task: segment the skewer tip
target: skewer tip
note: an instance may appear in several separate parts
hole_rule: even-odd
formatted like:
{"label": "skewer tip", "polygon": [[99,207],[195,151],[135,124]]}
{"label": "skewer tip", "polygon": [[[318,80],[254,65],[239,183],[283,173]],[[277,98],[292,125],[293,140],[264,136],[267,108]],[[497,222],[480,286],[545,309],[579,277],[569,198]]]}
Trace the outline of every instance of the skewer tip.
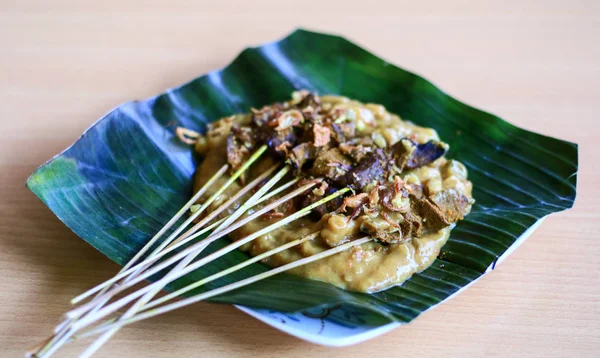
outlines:
{"label": "skewer tip", "polygon": [[79,315],[77,314],[79,313],[74,311],[70,311],[66,313],[65,312],[64,317],[67,319],[71,320],[76,319]]}

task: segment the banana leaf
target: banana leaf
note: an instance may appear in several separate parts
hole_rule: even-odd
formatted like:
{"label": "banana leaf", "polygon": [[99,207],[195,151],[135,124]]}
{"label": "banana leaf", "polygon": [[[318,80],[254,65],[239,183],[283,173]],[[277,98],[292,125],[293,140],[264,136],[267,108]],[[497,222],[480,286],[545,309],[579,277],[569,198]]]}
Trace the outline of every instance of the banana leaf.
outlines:
{"label": "banana leaf", "polygon": [[[402,285],[374,294],[348,292],[328,284],[291,275],[283,274],[214,298],[213,301],[291,312],[344,303],[356,311],[381,316],[380,324],[391,321],[408,322],[468,285],[494,266],[497,260],[514,247],[521,236],[546,215],[572,207],[576,195],[577,145],[520,129],[495,116],[464,104],[446,94],[423,78],[394,66],[341,37],[298,30],[282,40],[255,48],[247,48],[229,65],[150,99],[123,104],[98,121],[73,145],[35,171],[27,181],[27,186],[75,233],[115,262],[125,264],[147,241],[191,197],[193,177],[197,162],[190,147],[182,144],[175,137],[173,124],[204,132],[207,124],[222,117],[288,98],[293,90],[306,89],[323,94],[339,94],[366,102],[381,103],[389,110],[422,126],[433,127],[451,148],[448,157],[459,159],[467,166],[477,202],[466,219],[458,224],[434,264]],[[174,282],[167,288],[173,290],[248,258],[245,253],[237,251]],[[261,263],[211,283],[195,291],[191,295],[268,270]]]}

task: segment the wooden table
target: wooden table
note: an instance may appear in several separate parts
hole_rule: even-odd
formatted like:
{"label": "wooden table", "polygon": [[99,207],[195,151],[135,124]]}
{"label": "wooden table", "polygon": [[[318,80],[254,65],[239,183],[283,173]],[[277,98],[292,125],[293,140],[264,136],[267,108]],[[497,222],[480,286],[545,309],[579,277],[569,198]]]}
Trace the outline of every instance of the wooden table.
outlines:
{"label": "wooden table", "polygon": [[[372,1],[253,1],[243,2],[138,0],[100,1],[53,0],[49,1],[4,0],[0,2],[0,244],[0,357],[21,356],[26,348],[46,337],[68,306],[68,299],[117,272],[118,267],[70,232],[36,197],[25,189],[24,180],[38,166],[77,139],[80,133],[100,116],[123,101],[148,97],[229,62],[244,47],[278,39],[297,26],[343,34],[392,62],[423,75],[463,101],[492,112],[520,126],[580,144],[579,195],[574,209],[550,217],[507,261],[459,297],[423,315],[412,324],[355,347],[335,349],[311,345],[273,329],[229,306],[201,304],[131,326],[120,333],[100,351],[99,356],[127,357],[222,356],[322,357],[383,356],[598,356],[600,349],[600,189],[600,153],[596,147],[600,141],[600,3],[596,1],[459,1],[451,5],[442,0],[427,4],[415,1],[377,5]],[[79,342],[61,351],[61,356],[75,356],[88,342]]]}

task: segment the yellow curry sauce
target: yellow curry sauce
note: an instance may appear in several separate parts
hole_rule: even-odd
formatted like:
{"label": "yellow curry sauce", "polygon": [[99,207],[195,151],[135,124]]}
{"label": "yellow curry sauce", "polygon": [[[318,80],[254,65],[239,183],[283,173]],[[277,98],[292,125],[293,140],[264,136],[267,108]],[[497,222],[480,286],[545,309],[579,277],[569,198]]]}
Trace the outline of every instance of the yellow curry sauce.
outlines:
{"label": "yellow curry sauce", "polygon": [[[424,270],[433,262],[448,239],[452,225],[438,231],[398,242],[386,244],[371,242],[295,269],[289,272],[305,277],[330,283],[347,290],[363,292],[376,292],[402,283],[415,273]],[[349,215],[333,212],[324,215],[320,220],[304,217],[260,237],[242,248],[254,256],[316,231],[320,231],[320,237],[274,255],[263,261],[269,266],[276,267],[323,251],[346,241],[368,236],[360,230],[362,220],[367,220],[365,215],[350,219]],[[386,111],[382,105],[364,104],[344,97],[332,96],[320,96],[322,107],[342,109],[349,120],[355,121],[357,130],[363,135],[370,136],[377,147],[385,149],[408,137],[418,144],[440,139],[435,130],[418,126]],[[402,180],[411,184],[422,184],[430,195],[445,190],[457,191],[472,201],[472,184],[467,179],[467,169],[460,162],[442,157],[422,167],[404,171],[398,175]],[[195,190],[199,189],[221,166],[227,163],[226,141],[233,125],[250,123],[251,114],[242,114],[226,118],[212,124],[208,135],[195,146],[204,158],[196,171]],[[229,235],[234,240],[244,237],[278,221],[280,217],[260,217]],[[250,169],[249,179],[257,176],[276,162],[274,158],[266,156]],[[214,209],[242,188],[242,183],[236,182],[214,202],[210,209]],[[208,196],[227,180],[225,176],[209,189]],[[237,206],[228,209],[223,215],[231,214]]]}

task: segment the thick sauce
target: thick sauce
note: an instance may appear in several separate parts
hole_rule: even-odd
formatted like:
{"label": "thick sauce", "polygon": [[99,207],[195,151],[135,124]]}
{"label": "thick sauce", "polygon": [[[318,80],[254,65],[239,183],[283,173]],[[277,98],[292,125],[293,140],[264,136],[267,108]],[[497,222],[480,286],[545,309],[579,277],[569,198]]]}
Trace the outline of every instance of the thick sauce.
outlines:
{"label": "thick sauce", "polygon": [[[413,238],[405,242],[385,245],[375,242],[368,243],[295,269],[291,273],[317,280],[327,282],[348,290],[363,292],[374,292],[402,283],[415,273],[424,270],[433,262],[450,235],[451,227],[447,227],[435,233]],[[359,231],[361,216],[351,221],[343,214],[326,214],[319,222],[305,217],[260,237],[242,248],[254,256],[316,231],[321,231],[320,237],[272,256],[264,261],[267,265],[275,267],[318,253],[344,242],[366,236]],[[420,144],[433,139],[440,140],[434,129],[420,127],[402,120],[396,115],[388,113],[383,106],[356,102],[343,97],[321,96],[323,105],[347,109],[347,116],[357,121],[357,128],[370,135],[379,147],[388,148],[403,138],[409,137]],[[467,179],[467,172],[463,164],[455,160],[448,160],[442,157],[429,165],[402,173],[401,178],[409,183],[425,184],[431,194],[446,189],[455,189],[471,199],[472,184]],[[225,141],[233,123],[248,123],[249,115],[238,115],[221,121],[214,125],[219,128],[203,142],[201,150],[205,158],[199,166],[196,174],[195,189],[197,190],[226,162]],[[248,235],[276,222],[279,218],[266,219],[259,218],[229,235],[235,240]],[[264,158],[250,170],[250,179],[263,171],[274,163],[271,158]],[[213,208],[222,203],[242,187],[240,183],[235,183],[213,204]],[[222,178],[213,188],[217,188],[228,178]],[[231,208],[227,214],[231,213],[235,208]]]}

